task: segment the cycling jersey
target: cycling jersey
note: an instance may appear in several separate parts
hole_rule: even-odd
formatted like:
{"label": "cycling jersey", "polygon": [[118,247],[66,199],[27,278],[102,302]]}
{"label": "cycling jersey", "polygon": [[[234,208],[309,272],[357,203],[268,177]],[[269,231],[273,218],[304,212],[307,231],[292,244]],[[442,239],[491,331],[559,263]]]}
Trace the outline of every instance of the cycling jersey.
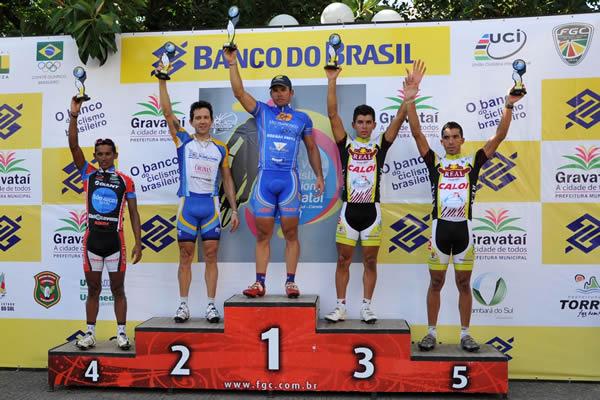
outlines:
{"label": "cycling jersey", "polygon": [[122,226],[124,213],[125,199],[136,198],[133,179],[112,167],[106,170],[98,169],[86,162],[81,171],[84,190],[86,194],[87,227],[83,242],[84,256],[84,271],[101,271],[105,265],[110,272],[124,271],[126,266],[126,257]]}
{"label": "cycling jersey", "polygon": [[380,201],[380,188],[381,172],[387,152],[392,144],[385,139],[385,135],[383,134],[365,139],[358,137],[352,138],[348,135],[341,141],[337,143],[340,154],[342,169],[342,173],[344,185],[343,189],[342,200],[351,203],[375,203]]}
{"label": "cycling jersey", "polygon": [[300,143],[305,136],[312,135],[312,122],[309,116],[303,112],[297,111],[288,106],[279,107],[275,106],[270,106],[264,103],[257,101],[255,109],[250,113],[255,117],[258,133],[259,149],[259,170],[289,170],[297,168],[297,159]]}
{"label": "cycling jersey", "polygon": [[472,220],[472,205],[474,201],[477,188],[477,182],[480,170],[488,158],[482,148],[473,155],[447,155],[441,158],[430,149],[423,158],[429,171],[433,201],[433,208],[432,215],[433,219],[443,219],[449,221],[457,221]]}
{"label": "cycling jersey", "polygon": [[176,141],[180,178],[180,184],[178,192],[179,197],[189,196],[190,193],[203,194],[210,194],[213,196],[218,196],[218,190],[221,178],[220,170],[220,166],[229,167],[228,160],[229,153],[226,145],[222,142],[212,137],[205,141],[195,139],[185,131],[183,130],[176,133]]}

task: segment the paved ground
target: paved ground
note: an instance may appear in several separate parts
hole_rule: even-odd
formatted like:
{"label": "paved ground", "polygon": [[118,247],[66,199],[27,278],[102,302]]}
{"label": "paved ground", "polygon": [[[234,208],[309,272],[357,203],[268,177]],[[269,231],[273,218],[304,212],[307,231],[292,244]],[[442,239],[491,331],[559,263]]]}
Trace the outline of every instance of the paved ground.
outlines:
{"label": "paved ground", "polygon": [[[130,400],[163,399],[167,400],[180,399],[206,399],[215,400],[238,399],[254,399],[321,400],[388,399],[412,400],[417,399],[433,400],[484,399],[497,399],[501,396],[491,395],[486,396],[474,395],[376,394],[378,395],[362,394],[313,393],[292,394],[279,392],[275,393],[218,392],[214,391],[178,391],[170,392],[162,390],[118,389],[58,388],[53,392],[48,392],[47,379],[47,371],[16,370],[0,370],[0,400],[60,400],[64,399],[99,400],[126,399]],[[596,400],[600,399],[600,383],[579,383],[528,381],[510,381],[509,399],[514,400]]]}

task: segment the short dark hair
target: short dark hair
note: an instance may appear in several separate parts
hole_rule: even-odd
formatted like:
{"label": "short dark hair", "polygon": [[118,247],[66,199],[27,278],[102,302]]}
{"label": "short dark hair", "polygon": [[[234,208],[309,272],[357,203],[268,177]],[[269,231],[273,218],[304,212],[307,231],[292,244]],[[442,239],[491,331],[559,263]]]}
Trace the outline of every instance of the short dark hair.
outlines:
{"label": "short dark hair", "polygon": [[195,102],[191,104],[190,109],[190,122],[193,120],[194,116],[194,111],[197,109],[205,108],[209,110],[211,120],[214,120],[213,115],[213,109],[211,103],[201,100]]}
{"label": "short dark hair", "polygon": [[370,106],[364,104],[358,106],[354,109],[353,116],[353,123],[354,123],[359,115],[371,115],[373,119],[374,122],[375,120],[375,113],[374,109]]}
{"label": "short dark hair", "polygon": [[463,134],[463,130],[461,126],[461,125],[456,122],[452,121],[449,121],[443,126],[441,130],[441,135],[443,139],[443,137],[444,131],[447,129],[458,129],[460,134],[461,138],[464,137]]}
{"label": "short dark hair", "polygon": [[112,151],[116,154],[117,153],[116,148],[116,146],[113,140],[109,138],[103,139],[100,138],[95,141],[94,150],[94,154],[97,150],[97,147],[101,145],[108,145],[112,147]]}

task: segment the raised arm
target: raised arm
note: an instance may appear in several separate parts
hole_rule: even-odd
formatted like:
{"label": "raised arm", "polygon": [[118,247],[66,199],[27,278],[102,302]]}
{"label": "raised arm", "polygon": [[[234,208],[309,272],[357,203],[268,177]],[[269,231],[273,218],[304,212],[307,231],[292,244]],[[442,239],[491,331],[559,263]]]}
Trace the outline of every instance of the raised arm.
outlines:
{"label": "raised arm", "polygon": [[172,109],[170,97],[168,93],[167,88],[166,80],[159,79],[159,88],[160,106],[162,110],[164,118],[167,122],[169,128],[169,132],[176,143],[176,136],[177,132],[181,130],[181,127],[178,118],[174,114]]}
{"label": "raised arm", "polygon": [[395,139],[404,121],[406,120],[408,112],[408,105],[415,102],[414,101],[418,93],[420,83],[426,70],[424,63],[420,60],[417,60],[413,65],[412,73],[407,70],[407,76],[410,80],[410,85],[403,85],[403,94],[404,96],[402,104],[399,108],[395,116],[386,130],[384,135],[387,142],[392,143]]}
{"label": "raised arm", "polygon": [[489,139],[484,146],[483,149],[487,157],[491,158],[494,154],[502,141],[506,138],[512,120],[513,108],[514,104],[523,98],[525,95],[515,96],[510,94],[505,97],[505,105],[501,119],[494,136]]}
{"label": "raised arm", "polygon": [[327,99],[327,111],[331,127],[336,143],[340,142],[346,138],[346,132],[341,118],[338,113],[336,86],[336,81],[339,74],[341,72],[341,68],[337,69],[325,69],[326,75],[328,80]]}
{"label": "raised arm", "polygon": [[250,113],[256,109],[256,100],[248,93],[244,89],[242,80],[237,65],[237,50],[231,51],[227,49],[224,52],[225,57],[229,65],[229,71],[230,81],[234,96],[241,104],[246,111]]}
{"label": "raised arm", "polygon": [[80,113],[81,106],[82,102],[77,100],[75,96],[71,99],[70,110],[70,119],[68,131],[68,140],[69,146],[72,156],[74,163],[79,171],[82,169],[85,164],[85,157],[81,148],[78,143],[78,133],[77,120]]}
{"label": "raised arm", "polygon": [[[407,71],[407,76],[405,79],[403,84],[405,97],[410,97],[404,101],[402,105],[406,104],[408,120],[412,135],[416,143],[420,155],[424,156],[429,152],[430,148],[426,137],[422,132],[418,116],[416,110],[416,106],[414,100],[419,89],[419,85],[425,71],[425,66],[423,62],[417,61],[419,64],[419,68],[415,65],[412,72]],[[412,100],[409,98],[412,96]]]}

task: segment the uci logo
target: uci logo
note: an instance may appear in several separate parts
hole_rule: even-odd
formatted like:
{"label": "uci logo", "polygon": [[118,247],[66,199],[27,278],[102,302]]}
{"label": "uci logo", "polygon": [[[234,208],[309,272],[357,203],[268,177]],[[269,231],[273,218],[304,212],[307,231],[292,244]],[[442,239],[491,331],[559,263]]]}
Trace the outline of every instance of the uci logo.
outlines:
{"label": "uci logo", "polygon": [[514,32],[494,33],[485,33],[480,39],[475,47],[474,58],[477,61],[499,60],[508,58],[516,54],[525,46],[527,39],[525,31],[518,29]]}

